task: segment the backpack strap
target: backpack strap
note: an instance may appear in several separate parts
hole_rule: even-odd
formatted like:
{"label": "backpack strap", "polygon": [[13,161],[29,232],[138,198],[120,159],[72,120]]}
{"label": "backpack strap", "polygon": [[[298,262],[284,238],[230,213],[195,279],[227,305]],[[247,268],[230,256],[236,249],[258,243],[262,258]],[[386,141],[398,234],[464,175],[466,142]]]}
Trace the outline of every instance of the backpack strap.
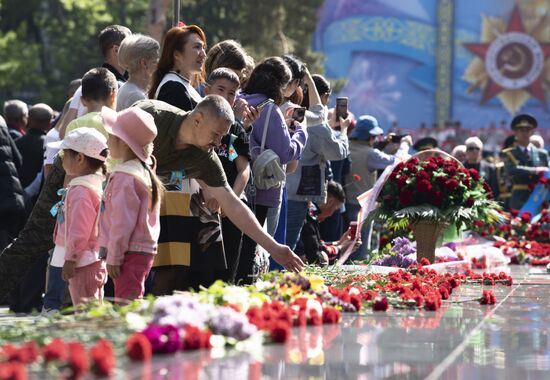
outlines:
{"label": "backpack strap", "polygon": [[269,127],[270,116],[274,105],[271,103],[267,106],[269,107],[267,113],[266,118],[264,123],[264,127],[262,137],[260,152],[260,154],[263,153],[265,145],[265,143],[267,135],[268,125]]}

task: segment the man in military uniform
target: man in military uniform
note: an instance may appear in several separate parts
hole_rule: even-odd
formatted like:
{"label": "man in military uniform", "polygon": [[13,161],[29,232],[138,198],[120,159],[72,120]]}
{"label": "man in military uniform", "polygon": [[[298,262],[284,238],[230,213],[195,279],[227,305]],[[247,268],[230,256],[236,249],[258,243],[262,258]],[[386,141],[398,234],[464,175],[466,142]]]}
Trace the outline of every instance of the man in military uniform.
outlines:
{"label": "man in military uniform", "polygon": [[530,196],[533,187],[538,181],[540,175],[549,170],[548,166],[549,161],[547,152],[537,148],[530,143],[530,138],[535,128],[537,128],[537,121],[533,116],[526,114],[520,114],[513,119],[511,123],[511,127],[514,132],[516,145],[503,151],[505,163],[505,171],[511,186],[511,195],[509,205],[511,209],[521,209]]}

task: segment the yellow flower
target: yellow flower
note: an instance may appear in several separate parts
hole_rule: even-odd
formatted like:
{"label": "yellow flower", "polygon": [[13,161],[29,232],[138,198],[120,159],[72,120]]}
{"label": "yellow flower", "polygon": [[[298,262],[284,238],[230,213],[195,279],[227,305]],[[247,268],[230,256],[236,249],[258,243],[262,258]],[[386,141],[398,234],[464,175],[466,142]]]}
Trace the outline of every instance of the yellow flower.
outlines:
{"label": "yellow flower", "polygon": [[313,275],[308,278],[311,288],[314,291],[321,290],[324,286],[324,281],[322,277],[314,275]]}

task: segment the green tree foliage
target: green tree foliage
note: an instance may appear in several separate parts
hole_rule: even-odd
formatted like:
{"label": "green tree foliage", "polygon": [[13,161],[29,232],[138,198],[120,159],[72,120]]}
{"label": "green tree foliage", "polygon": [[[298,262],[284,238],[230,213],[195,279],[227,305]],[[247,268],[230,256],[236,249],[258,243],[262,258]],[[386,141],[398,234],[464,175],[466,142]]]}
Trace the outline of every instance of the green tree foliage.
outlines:
{"label": "green tree foliage", "polygon": [[81,77],[90,68],[101,65],[102,57],[97,45],[97,33],[109,24],[123,24],[137,31],[143,31],[145,24],[145,16],[148,3],[141,0],[118,1],[92,0],[2,0],[0,11],[0,102],[15,96],[30,103],[41,101],[46,102],[59,109],[65,101],[67,84],[73,79]]}
{"label": "green tree foliage", "polygon": [[321,55],[312,51],[311,46],[311,39],[317,23],[317,11],[323,1],[319,0],[265,0],[253,2],[245,0],[182,0],[181,20],[188,24],[197,24],[205,30],[209,45],[214,44],[222,40],[231,38],[239,41],[256,60],[269,56],[291,53],[299,57],[309,64],[313,71],[320,72],[321,68]]}
{"label": "green tree foliage", "polygon": [[[147,11],[150,1],[142,0],[0,0],[0,103],[9,98],[17,97],[29,103],[46,102],[59,110],[65,101],[67,84],[73,79],[79,78],[90,68],[101,65],[102,59],[97,43],[97,33],[106,26],[112,24],[127,25],[132,31],[145,33],[147,29]],[[261,0],[254,2],[243,0],[181,0],[181,20],[189,24],[198,24],[205,30],[210,46],[222,40],[231,38],[240,41],[257,61],[268,56],[292,53],[308,63],[313,72],[321,72],[321,56],[311,51],[311,39],[317,23],[316,13],[323,0]],[[173,11],[170,5],[166,11]]]}

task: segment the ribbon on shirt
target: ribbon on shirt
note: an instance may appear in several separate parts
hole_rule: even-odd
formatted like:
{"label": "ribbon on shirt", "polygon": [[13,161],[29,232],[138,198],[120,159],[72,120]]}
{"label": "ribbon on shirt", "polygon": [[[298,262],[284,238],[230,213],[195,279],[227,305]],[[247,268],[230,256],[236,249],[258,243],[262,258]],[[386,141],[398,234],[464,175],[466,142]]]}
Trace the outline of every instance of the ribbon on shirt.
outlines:
{"label": "ribbon on shirt", "polygon": [[66,194],[68,189],[66,188],[62,188],[57,191],[57,195],[61,197],[61,200],[55,204],[54,204],[50,210],[50,214],[54,217],[57,217],[58,220],[61,225],[64,221],[64,217],[62,209],[65,201]]}
{"label": "ribbon on shirt", "polygon": [[237,136],[233,134],[230,134],[230,138],[228,150],[228,158],[231,162],[235,160],[238,156],[233,144],[237,138]]}

